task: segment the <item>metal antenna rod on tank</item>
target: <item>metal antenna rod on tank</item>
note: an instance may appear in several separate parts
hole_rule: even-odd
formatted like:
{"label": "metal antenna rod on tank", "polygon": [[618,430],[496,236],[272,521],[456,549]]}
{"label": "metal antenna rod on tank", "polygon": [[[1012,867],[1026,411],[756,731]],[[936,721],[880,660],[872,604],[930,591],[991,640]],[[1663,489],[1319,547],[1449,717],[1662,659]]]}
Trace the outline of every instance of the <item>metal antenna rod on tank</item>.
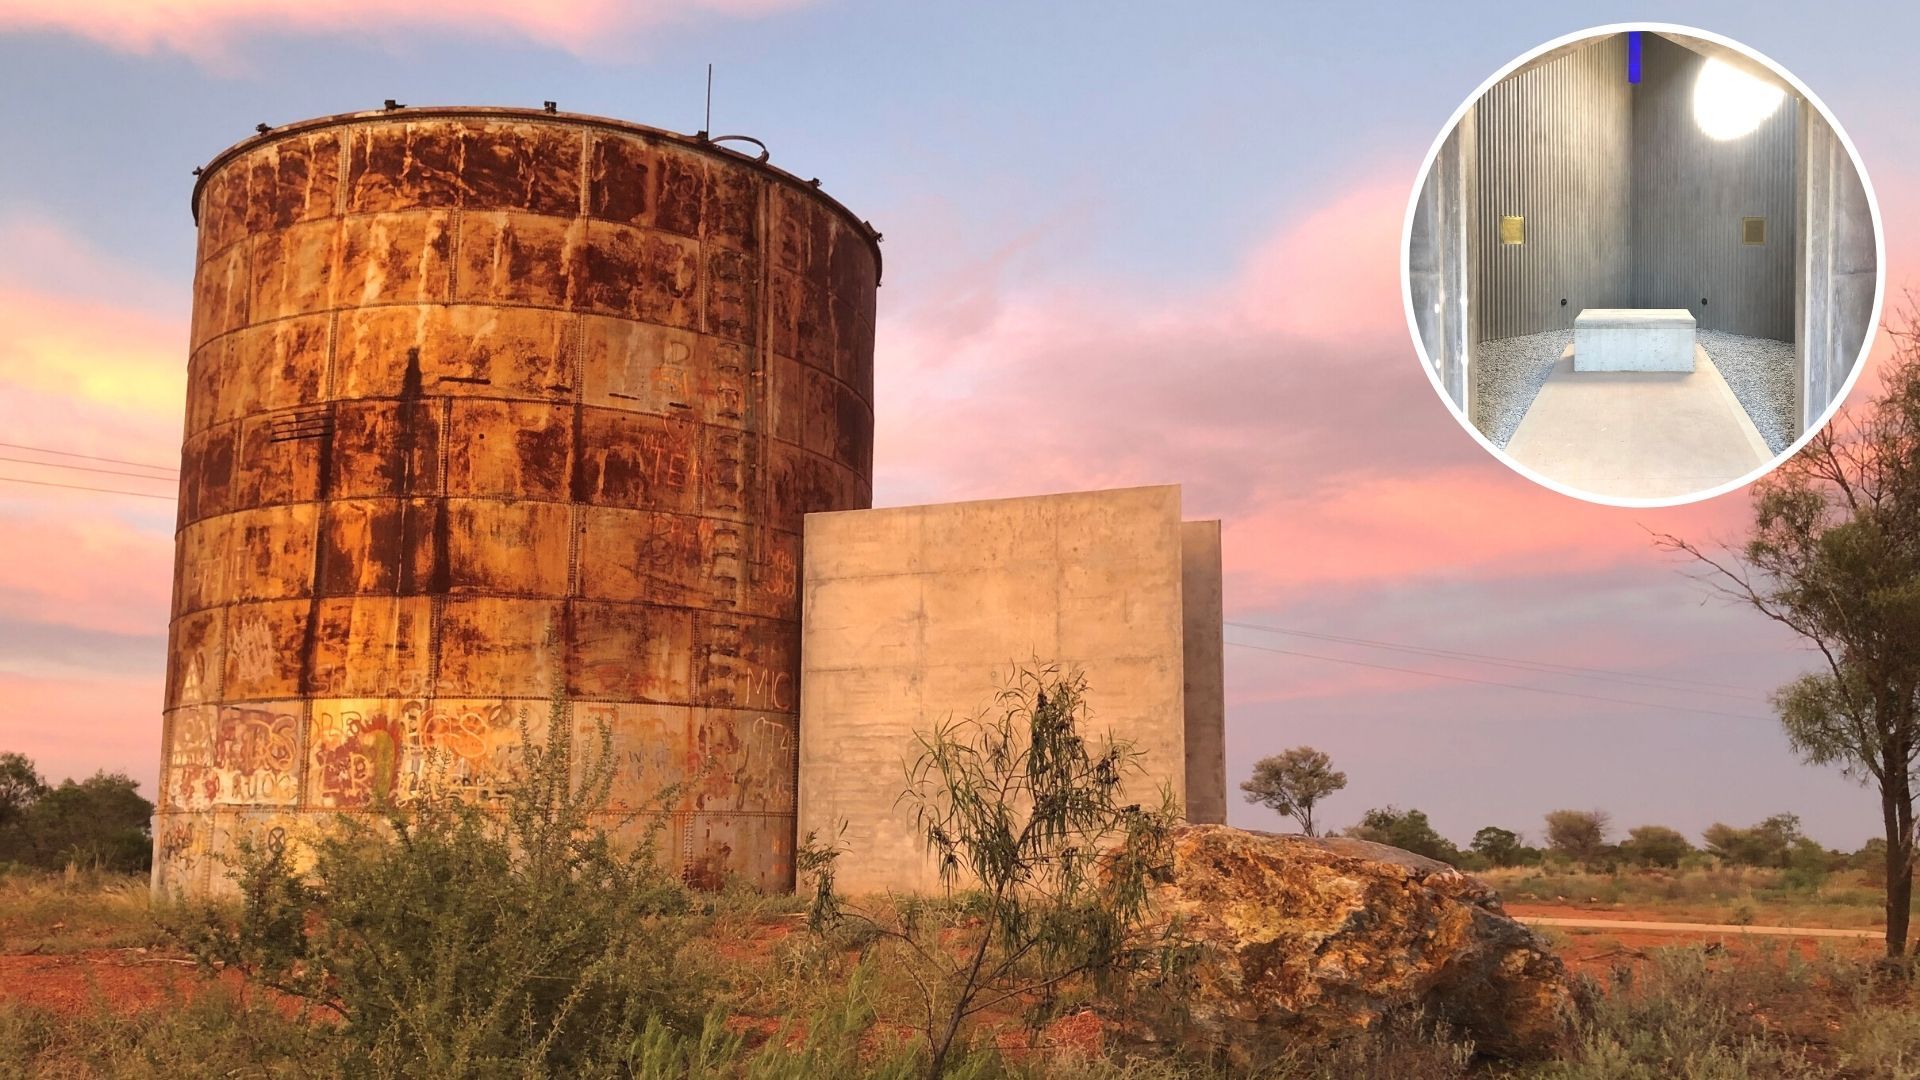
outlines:
{"label": "metal antenna rod on tank", "polygon": [[702,129],[703,133],[710,133],[713,129],[711,123],[712,86],[713,82],[713,65],[711,61],[707,66],[706,97],[705,102],[705,121]]}

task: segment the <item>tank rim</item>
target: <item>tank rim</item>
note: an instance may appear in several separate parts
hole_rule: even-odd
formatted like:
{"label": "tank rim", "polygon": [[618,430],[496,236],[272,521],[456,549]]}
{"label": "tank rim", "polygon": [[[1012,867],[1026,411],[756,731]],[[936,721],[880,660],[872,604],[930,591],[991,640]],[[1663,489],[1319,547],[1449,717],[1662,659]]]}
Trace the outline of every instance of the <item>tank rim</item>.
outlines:
{"label": "tank rim", "polygon": [[880,233],[846,206],[811,183],[754,156],[725,147],[709,140],[635,122],[589,114],[505,106],[407,106],[396,109],[375,109],[317,117],[271,128],[228,146],[198,170],[190,198],[190,210],[197,226],[201,195],[210,178],[233,159],[269,143],[316,130],[380,122],[404,121],[417,116],[440,119],[505,119],[601,129],[666,141],[696,152],[759,171],[819,201],[844,219],[857,235],[865,239],[874,260],[876,285],[881,277],[882,257],[879,245]]}

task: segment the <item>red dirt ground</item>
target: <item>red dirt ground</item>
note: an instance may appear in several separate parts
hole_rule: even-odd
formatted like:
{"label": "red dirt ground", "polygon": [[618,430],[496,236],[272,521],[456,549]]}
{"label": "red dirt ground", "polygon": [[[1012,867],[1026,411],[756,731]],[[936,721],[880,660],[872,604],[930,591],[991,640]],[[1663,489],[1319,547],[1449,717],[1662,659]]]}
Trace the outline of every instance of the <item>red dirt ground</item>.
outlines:
{"label": "red dirt ground", "polygon": [[[117,1012],[130,1012],[191,998],[205,989],[207,982],[190,963],[177,958],[157,956],[145,950],[110,949],[46,955],[0,955],[0,999],[23,1002],[68,1014],[89,1011],[98,999]],[[228,973],[220,980],[233,989],[243,985],[236,973]]]}
{"label": "red dirt ground", "polygon": [[[73,1014],[91,1009],[98,1000],[117,1012],[131,1012],[190,998],[206,989],[207,982],[188,961],[156,951],[106,948],[59,954],[0,953],[0,1000],[18,1001]],[[1760,938],[1724,934],[1554,927],[1553,934],[1561,943],[1561,954],[1570,969],[1603,979],[1618,967],[1643,965],[1654,949],[1699,946],[1733,958],[1757,955],[1781,956],[1788,947],[1808,958],[1824,948],[1868,957],[1879,950],[1873,940]],[[1666,921],[1659,908],[1586,910],[1562,904],[1509,904],[1506,911],[1517,917],[1558,915],[1613,919]],[[1094,1049],[1101,1038],[1101,1023],[1090,1014],[1059,1019],[1042,1035],[1043,1043]],[[774,942],[792,932],[791,925],[771,924],[764,933],[725,947],[722,955],[745,962],[764,960]],[[771,1036],[780,1025],[771,1019],[741,1016],[732,1025],[757,1040]],[[233,990],[245,992],[245,983],[236,973],[227,972],[219,980]],[[292,1013],[297,1006],[282,998],[281,1005]],[[1024,1039],[1024,1034],[1008,1032],[1008,1040]]]}
{"label": "red dirt ground", "polygon": [[[1788,948],[1803,958],[1814,958],[1823,949],[1864,957],[1875,955],[1881,948],[1879,941],[1867,939],[1764,937],[1717,933],[1628,930],[1618,931],[1602,928],[1547,927],[1562,944],[1559,954],[1570,970],[1602,978],[1621,966],[1636,968],[1646,962],[1654,949],[1685,947],[1709,948],[1733,958],[1759,955],[1782,956]],[[1635,908],[1615,907],[1588,908],[1577,904],[1509,903],[1502,906],[1514,918],[1543,917],[1574,917],[1604,921],[1680,921],[1658,907]]]}

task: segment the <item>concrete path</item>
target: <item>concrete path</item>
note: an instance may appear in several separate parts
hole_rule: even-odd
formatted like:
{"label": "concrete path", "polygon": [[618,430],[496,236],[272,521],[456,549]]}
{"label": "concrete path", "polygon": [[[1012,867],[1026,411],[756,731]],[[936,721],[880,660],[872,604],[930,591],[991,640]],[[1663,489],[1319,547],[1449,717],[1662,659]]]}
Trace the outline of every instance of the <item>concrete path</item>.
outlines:
{"label": "concrete path", "polygon": [[1595,918],[1591,919],[1521,916],[1517,920],[1530,925],[1579,928],[1683,933],[1745,934],[1813,938],[1882,939],[1885,931],[1877,929],[1866,930],[1700,923],[1639,921]]}
{"label": "concrete path", "polygon": [[1703,349],[1697,346],[1694,372],[1575,372],[1569,345],[1521,421],[1505,450],[1514,460],[1557,482],[1590,493],[1622,498],[1660,498],[1687,495],[1738,479],[1769,461],[1773,455],[1743,407]]}

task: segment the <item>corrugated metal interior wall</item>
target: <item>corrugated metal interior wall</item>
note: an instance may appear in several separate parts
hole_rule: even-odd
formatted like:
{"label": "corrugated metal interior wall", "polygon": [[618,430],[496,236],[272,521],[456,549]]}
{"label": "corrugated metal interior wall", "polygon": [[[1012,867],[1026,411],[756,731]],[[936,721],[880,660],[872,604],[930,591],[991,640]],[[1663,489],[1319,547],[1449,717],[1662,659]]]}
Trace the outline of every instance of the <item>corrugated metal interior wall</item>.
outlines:
{"label": "corrugated metal interior wall", "polygon": [[[1699,327],[1791,342],[1794,336],[1795,158],[1797,107],[1786,101],[1753,133],[1723,142],[1707,136],[1694,118],[1693,93],[1705,57],[1650,33],[1644,36],[1642,82],[1637,86],[1633,122],[1633,307],[1690,309]],[[1765,243],[1743,244],[1741,219],[1752,216],[1765,218]]]}
{"label": "corrugated metal interior wall", "polygon": [[[1643,36],[1643,77],[1638,85],[1627,82],[1627,36],[1618,33],[1518,73],[1492,87],[1479,103],[1477,321],[1480,341],[1568,328],[1586,307],[1688,307],[1701,327],[1791,341],[1793,321],[1795,108],[1783,107],[1750,136],[1718,143],[1701,132],[1693,117],[1692,91],[1703,57],[1650,32]],[[1766,244],[1742,244],[1742,217],[1767,218]],[[1502,244],[1500,224],[1507,215],[1525,218],[1525,243]]]}
{"label": "corrugated metal interior wall", "polygon": [[[1631,290],[1630,223],[1632,101],[1625,75],[1625,36],[1615,35],[1499,82],[1479,102],[1479,217],[1478,317],[1481,341],[1569,327],[1582,307],[1626,306]],[[1526,233],[1523,244],[1502,244],[1499,230],[1504,216],[1523,216]]]}

